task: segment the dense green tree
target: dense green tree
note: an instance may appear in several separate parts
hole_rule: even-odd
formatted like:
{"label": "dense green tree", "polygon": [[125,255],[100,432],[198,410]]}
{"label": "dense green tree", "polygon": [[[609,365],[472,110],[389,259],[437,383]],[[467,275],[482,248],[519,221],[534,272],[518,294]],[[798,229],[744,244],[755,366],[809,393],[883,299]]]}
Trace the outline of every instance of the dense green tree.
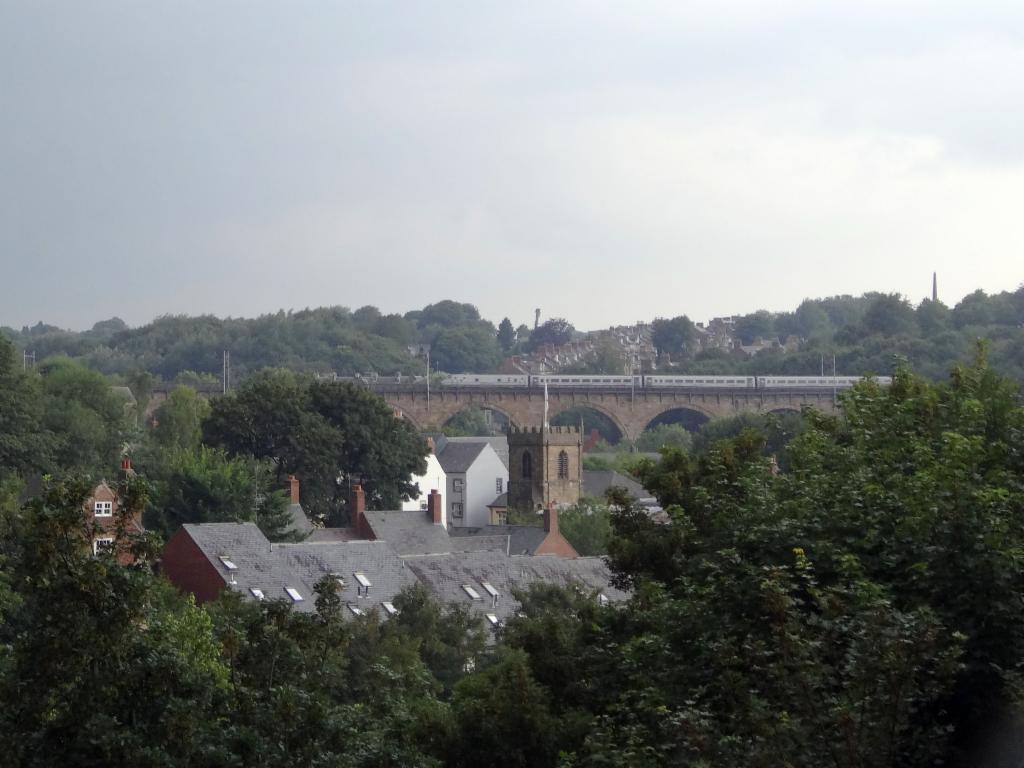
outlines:
{"label": "dense green tree", "polygon": [[180,384],[170,392],[166,401],[157,408],[154,414],[153,438],[161,447],[194,450],[200,445],[202,437],[202,423],[209,414],[210,408],[208,401],[200,397],[194,389]]}
{"label": "dense green tree", "polygon": [[695,326],[687,316],[683,315],[669,319],[663,318],[656,318],[652,324],[652,342],[659,356],[668,355],[677,361],[686,357],[691,352],[696,336]]}
{"label": "dense green tree", "polygon": [[581,556],[600,556],[606,553],[608,540],[611,534],[610,512],[604,500],[584,499],[574,505],[563,509],[559,513],[559,531],[572,545]]}
{"label": "dense green tree", "polygon": [[897,294],[876,294],[868,306],[863,319],[864,328],[869,332],[889,336],[910,333],[914,328],[914,312],[908,301]]}
{"label": "dense green tree", "polygon": [[443,425],[442,432],[446,435],[452,437],[487,436],[494,433],[483,409],[479,407],[469,407],[458,412]]}
{"label": "dense green tree", "polygon": [[551,318],[534,329],[530,334],[528,343],[531,350],[535,350],[545,345],[561,346],[572,340],[575,330],[569,322],[563,318]]}
{"label": "dense green tree", "polygon": [[425,471],[426,444],[408,423],[398,418],[382,399],[361,387],[348,383],[314,380],[279,370],[256,373],[236,390],[211,402],[211,412],[203,427],[204,442],[227,449],[231,453],[271,460],[276,468],[277,480],[280,484],[288,474],[294,474],[303,482],[303,504],[312,515],[340,520],[346,504],[349,482],[361,482],[367,494],[367,502],[375,507],[393,508],[414,491],[409,477]]}
{"label": "dense green tree", "polygon": [[751,344],[758,338],[768,341],[776,337],[774,318],[771,313],[764,310],[759,311],[736,318],[734,329],[743,344]]}
{"label": "dense green tree", "polygon": [[[214,522],[255,522],[271,541],[285,540],[291,522],[286,495],[275,479],[275,467],[268,462],[244,457],[233,457],[218,449],[203,446],[194,451],[180,449],[159,454],[162,465],[146,475],[155,477],[150,513],[147,517],[147,527],[157,528],[168,538],[183,524]],[[139,467],[140,471],[147,471],[144,464]]]}
{"label": "dense green tree", "polygon": [[438,369],[449,373],[478,372],[486,373],[494,370],[500,362],[501,354],[496,337],[489,328],[479,325],[474,325],[442,329],[436,336],[431,347],[431,361]]}
{"label": "dense green tree", "polygon": [[692,433],[680,424],[670,423],[660,425],[644,430],[636,441],[636,450],[643,452],[656,452],[665,447],[671,447],[686,451],[692,447],[693,441]]}
{"label": "dense green tree", "polygon": [[498,332],[497,339],[502,351],[506,353],[510,352],[516,342],[516,333],[508,317],[504,317],[498,327]]}
{"label": "dense green tree", "polygon": [[40,430],[43,413],[41,382],[37,376],[21,371],[20,361],[16,361],[14,346],[0,335],[0,473],[11,471],[22,473],[43,468],[47,465],[50,446]]}
{"label": "dense green tree", "polygon": [[918,306],[915,313],[917,322],[921,332],[927,336],[935,336],[951,327],[951,311],[941,302],[925,299]]}
{"label": "dense green tree", "polygon": [[42,426],[52,434],[53,460],[56,466],[65,469],[103,473],[116,466],[128,423],[124,403],[113,394],[110,383],[101,375],[68,360],[52,359],[39,366],[42,382],[44,408]]}

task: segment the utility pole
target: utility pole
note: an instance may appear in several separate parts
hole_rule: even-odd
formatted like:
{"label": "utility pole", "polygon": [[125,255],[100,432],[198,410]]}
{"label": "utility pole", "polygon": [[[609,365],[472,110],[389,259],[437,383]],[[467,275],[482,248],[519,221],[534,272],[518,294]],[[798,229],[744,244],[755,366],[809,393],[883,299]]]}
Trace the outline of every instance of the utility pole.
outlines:
{"label": "utility pole", "polygon": [[227,349],[223,351],[222,366],[222,393],[226,395],[230,388],[230,353]]}
{"label": "utility pole", "polygon": [[430,351],[428,346],[425,353],[426,355],[426,410],[429,415],[430,397],[430,377],[431,373],[430,368]]}

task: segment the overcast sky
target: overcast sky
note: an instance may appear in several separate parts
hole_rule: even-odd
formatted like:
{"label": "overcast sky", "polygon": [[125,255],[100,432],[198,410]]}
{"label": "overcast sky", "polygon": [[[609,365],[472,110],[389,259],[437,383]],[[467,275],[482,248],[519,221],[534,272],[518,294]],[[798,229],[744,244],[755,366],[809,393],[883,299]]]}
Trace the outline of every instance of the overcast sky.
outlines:
{"label": "overcast sky", "polygon": [[1014,290],[1024,279],[1024,5],[1018,2],[693,2],[484,2],[341,2],[0,0],[0,326],[42,321],[79,329],[116,314],[135,326],[165,313],[240,315],[333,304],[404,312],[444,298],[475,303],[489,319],[531,323],[535,306],[585,329],[685,313],[695,320],[760,308],[791,309],[804,298],[878,290],[923,298],[937,270],[941,298],[951,305],[971,290]]}

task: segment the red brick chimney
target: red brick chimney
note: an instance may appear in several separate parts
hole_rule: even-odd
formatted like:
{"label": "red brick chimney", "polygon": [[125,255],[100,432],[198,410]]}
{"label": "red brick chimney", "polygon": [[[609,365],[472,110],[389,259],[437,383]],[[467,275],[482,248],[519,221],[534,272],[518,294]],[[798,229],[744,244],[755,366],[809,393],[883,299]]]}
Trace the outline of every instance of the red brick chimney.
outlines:
{"label": "red brick chimney", "polygon": [[291,504],[300,504],[300,488],[299,481],[295,475],[290,474],[288,477],[288,481]]}
{"label": "red brick chimney", "polygon": [[437,489],[432,489],[428,495],[427,500],[427,506],[428,516],[431,517],[433,524],[438,525],[443,525],[444,523],[442,498]]}
{"label": "red brick chimney", "polygon": [[435,453],[435,444],[433,438],[429,435],[426,439],[426,443],[430,453]]}
{"label": "red brick chimney", "polygon": [[558,516],[557,509],[554,502],[549,501],[544,511],[544,528],[545,532],[557,534],[559,532],[558,525]]}
{"label": "red brick chimney", "polygon": [[366,537],[367,533],[367,526],[365,520],[365,494],[360,484],[356,484],[351,488],[350,505],[350,512],[351,526],[357,535]]}

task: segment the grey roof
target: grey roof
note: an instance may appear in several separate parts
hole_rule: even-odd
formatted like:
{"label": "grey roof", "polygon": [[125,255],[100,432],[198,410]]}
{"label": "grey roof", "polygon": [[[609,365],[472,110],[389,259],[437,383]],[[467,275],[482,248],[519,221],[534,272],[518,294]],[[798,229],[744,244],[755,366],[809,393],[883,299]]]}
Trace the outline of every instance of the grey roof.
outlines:
{"label": "grey roof", "polygon": [[[340,593],[342,602],[367,608],[378,607],[382,601],[390,601],[404,588],[415,583],[415,579],[394,551],[384,542],[362,541],[285,544],[270,544],[253,523],[209,523],[200,525],[188,524],[184,527],[231,589],[252,599],[250,588],[260,589],[267,599],[290,599],[284,588],[289,587],[297,590],[304,600],[294,603],[295,610],[310,612],[315,610],[315,584],[326,575],[339,574],[345,583]],[[354,576],[356,572],[364,573],[371,583],[368,597],[360,596]],[[229,571],[219,558],[225,556],[237,567]]]}
{"label": "grey roof", "polygon": [[287,530],[290,532],[306,535],[312,532],[314,528],[305,513],[300,503],[291,503],[288,508],[291,522]]}
{"label": "grey roof", "polygon": [[505,492],[496,497],[494,501],[487,505],[489,507],[500,507],[502,508],[507,507],[507,500],[508,496],[507,492]]}
{"label": "grey roof", "polygon": [[[285,587],[295,588],[304,600],[292,604],[297,611],[315,612],[315,584],[327,574],[342,577],[341,602],[367,610],[378,609],[383,601],[391,601],[403,589],[418,582],[427,587],[438,602],[465,605],[481,617],[492,612],[502,621],[515,614],[519,607],[512,594],[514,588],[523,589],[535,583],[577,586],[602,593],[612,601],[623,601],[627,595],[611,586],[609,570],[601,558],[564,559],[553,555],[531,556],[510,556],[492,551],[472,551],[399,556],[386,541],[334,541],[317,543],[271,544],[253,523],[186,524],[184,528],[228,586],[250,600],[255,599],[249,588],[260,588],[267,599],[289,599]],[[463,538],[453,537],[453,543],[478,543],[490,538],[506,541],[508,537],[471,536]],[[371,584],[368,596],[361,595],[354,573],[364,574]],[[488,582],[499,594],[496,601],[482,584]],[[462,587],[469,584],[480,597],[474,600]],[[226,556],[235,567],[229,571],[219,557]],[[351,619],[354,614],[345,609],[344,615]]]}
{"label": "grey roof", "polygon": [[507,550],[510,555],[532,555],[548,536],[548,532],[538,526],[516,525],[490,525],[479,527],[451,528],[452,537],[484,537],[488,538],[503,537],[507,540]]}
{"label": "grey roof", "polygon": [[443,553],[452,551],[450,539],[444,527],[440,525],[435,525],[425,512],[418,510],[412,511],[366,511],[364,515],[377,539],[387,541],[399,555],[414,554]]}
{"label": "grey roof", "polygon": [[583,470],[583,496],[594,498],[603,498],[606,491],[613,486],[623,487],[632,498],[637,500],[653,498],[653,494],[636,481],[616,471],[610,470]]}
{"label": "grey roof", "polygon": [[462,443],[480,442],[484,442],[488,444],[493,448],[504,465],[507,470],[509,466],[509,448],[507,436],[503,435],[495,436],[463,437],[446,437],[446,445]]}
{"label": "grey roof", "polygon": [[437,456],[443,470],[447,473],[465,473],[488,444],[484,441],[472,442],[453,442],[449,441]]}
{"label": "grey roof", "polygon": [[[478,615],[493,613],[503,622],[515,614],[519,606],[512,593],[514,589],[524,589],[535,583],[547,583],[565,586],[575,584],[585,589],[598,591],[614,601],[625,599],[625,594],[610,587],[610,572],[600,558],[583,558],[576,560],[568,560],[554,556],[513,557],[495,558],[491,553],[463,553],[456,555],[427,555],[404,558],[406,565],[437,599],[446,603],[465,606]],[[483,582],[490,584],[499,594],[496,600],[483,588]],[[480,597],[474,600],[462,586],[469,585]]]}

